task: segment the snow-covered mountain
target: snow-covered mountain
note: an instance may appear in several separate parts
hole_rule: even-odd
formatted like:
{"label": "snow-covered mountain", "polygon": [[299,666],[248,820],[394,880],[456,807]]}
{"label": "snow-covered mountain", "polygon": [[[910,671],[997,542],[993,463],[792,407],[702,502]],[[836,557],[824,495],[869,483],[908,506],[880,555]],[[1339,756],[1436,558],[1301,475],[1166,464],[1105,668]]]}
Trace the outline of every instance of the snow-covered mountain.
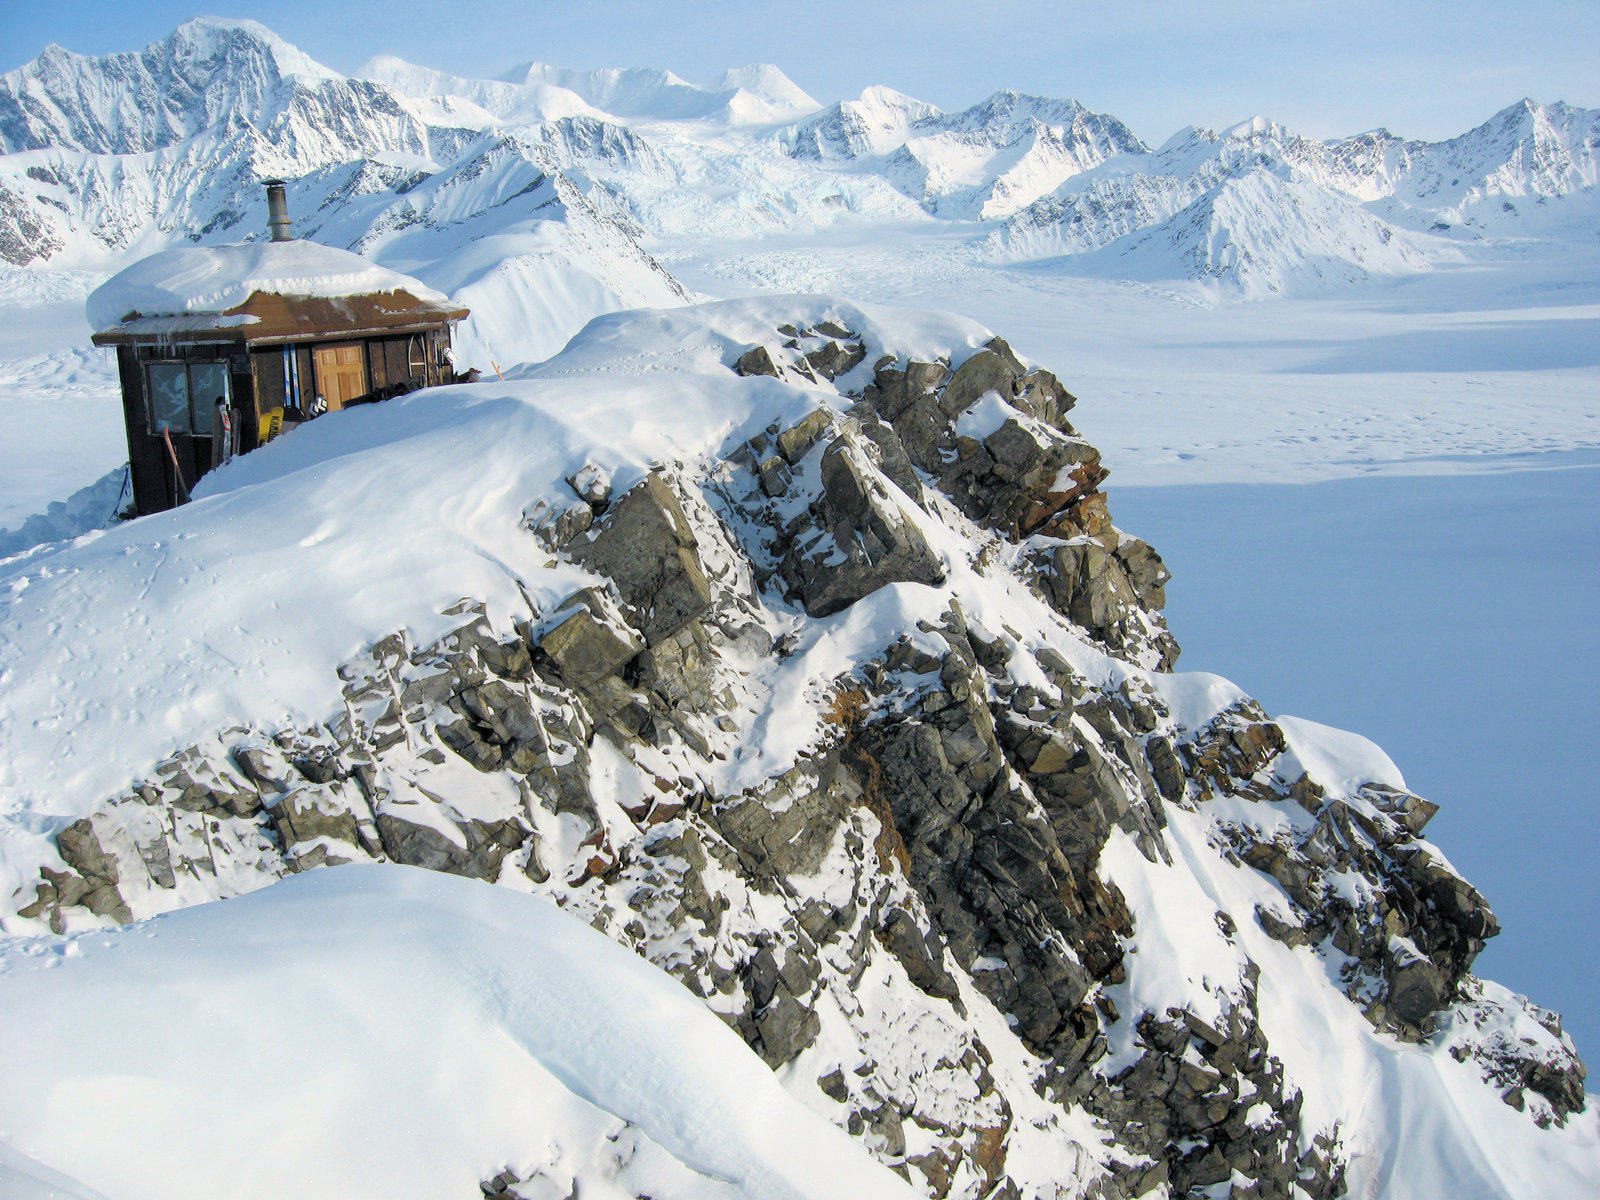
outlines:
{"label": "snow-covered mountain", "polygon": [[[595,312],[683,298],[643,247],[731,241],[852,224],[937,222],[967,236],[947,240],[948,253],[1010,261],[1050,259],[1063,271],[1214,283],[1222,294],[1327,289],[1415,273],[1462,256],[1482,237],[1586,237],[1600,217],[1596,188],[1600,113],[1524,100],[1463,136],[1436,144],[1402,139],[1382,130],[1334,141],[1310,140],[1261,117],[1222,132],[1188,129],[1153,152],[1120,121],[1072,102],[1005,91],[952,114],[883,87],[823,108],[773,66],[744,67],[702,86],[657,69],[577,71],[533,62],[498,80],[468,80],[384,56],[345,79],[252,22],[196,19],[141,52],[88,58],[54,47],[0,81],[0,258],[17,265],[105,269],[177,239],[236,240],[260,229],[259,179],[294,178],[300,226],[439,284],[429,273],[494,224],[522,232],[538,221],[539,263],[553,271],[550,335],[509,343],[503,330],[492,339],[499,359],[548,355]],[[518,156],[549,179],[560,204],[505,193],[490,162]],[[449,206],[411,195],[424,181],[449,176]],[[404,221],[429,231],[391,248],[389,235]],[[483,197],[468,200],[464,180],[482,171]]]}
{"label": "snow-covered mountain", "polygon": [[[1560,1018],[1471,973],[1495,917],[1423,831],[1433,812],[1378,747],[1355,735],[1268,713],[1224,678],[1174,671],[1178,648],[1161,614],[1168,571],[1152,547],[1111,522],[1100,455],[1067,421],[1074,397],[986,329],[957,318],[792,295],[599,317],[560,356],[500,381],[426,391],[321,419],[209,475],[191,505],[0,563],[0,1002],[8,1067],[0,1167],[121,1197],[225,1189],[240,1196],[884,1196],[903,1192],[868,1154],[929,1199],[1266,1196],[1578,1196],[1600,1163],[1600,1132]],[[353,863],[397,863],[469,878],[453,886]],[[795,1112],[795,1101],[854,1136],[855,1151]],[[582,921],[660,969],[600,951]],[[703,1016],[707,1007],[774,1071],[770,1076]]]}
{"label": "snow-covered mountain", "polygon": [[232,118],[266,128],[299,93],[314,94],[331,87],[339,102],[358,107],[363,91],[284,42],[263,26],[251,21],[223,22],[209,19],[186,22],[167,38],[140,51],[91,58],[51,45],[33,62],[6,75],[0,91],[0,146],[6,151],[55,148],[110,154],[142,153],[175,144]]}
{"label": "snow-covered mountain", "polygon": [[1101,274],[1134,279],[1170,279],[1175,261],[1186,278],[1224,282],[1245,294],[1327,291],[1381,276],[1399,276],[1429,269],[1432,262],[1458,253],[1394,226],[1304,169],[1308,162],[1321,165],[1322,157],[1298,153],[1310,144],[1275,125],[1256,120],[1219,135],[1194,129],[1178,136],[1156,153],[1066,186],[1027,207],[989,236],[990,251],[1002,260],[1025,261],[1071,256]]}
{"label": "snow-covered mountain", "polygon": [[795,157],[825,161],[854,160],[887,154],[903,145],[918,122],[938,117],[941,111],[936,107],[886,87],[874,86],[865,89],[857,99],[840,101],[784,131],[783,139],[788,152]]}
{"label": "snow-covered mountain", "polygon": [[569,90],[600,109],[620,117],[659,120],[719,120],[736,125],[768,125],[812,113],[821,106],[774,66],[764,64],[732,69],[708,86],[694,85],[665,70],[633,68],[578,71],[533,62],[507,74],[506,80],[526,86],[550,85]]}
{"label": "snow-covered mountain", "polygon": [[1143,154],[1147,148],[1117,119],[1091,112],[1078,103],[1002,91],[968,110],[948,114],[887,89],[869,88],[858,100],[841,102],[784,132],[783,138],[791,156],[827,162],[875,160],[869,165],[937,216],[951,217],[1002,218],[1059,186],[1062,182],[1121,154]]}
{"label": "snow-covered mountain", "polygon": [[1441,143],[1405,142],[1384,131],[1331,142],[1310,140],[1259,116],[1221,133],[1193,128],[1180,132],[1154,154],[1114,161],[1106,169],[1076,177],[1019,212],[988,238],[993,253],[1014,261],[1077,255],[1103,273],[1138,278],[1170,278],[1175,260],[1185,278],[1223,280],[1249,293],[1328,289],[1380,276],[1406,275],[1458,257],[1460,239],[1495,234],[1537,234],[1566,226],[1591,227],[1600,214],[1595,188],[1600,112],[1521,102],[1467,135]]}
{"label": "snow-covered mountain", "polygon": [[481,107],[463,102],[416,102],[384,83],[339,77],[253,22],[196,19],[140,53],[89,58],[52,48],[33,63],[0,78],[0,138],[10,153],[0,156],[0,256],[15,264],[107,269],[176,241],[235,241],[264,231],[263,178],[289,178],[298,233],[350,248],[481,301],[484,315],[468,322],[462,343],[481,365],[548,356],[594,314],[634,305],[682,302],[687,293],[639,244],[636,229],[607,198],[583,185],[583,165],[599,157],[645,180],[670,173],[670,167],[627,129],[601,119],[575,95],[522,96],[533,123],[508,124]]}

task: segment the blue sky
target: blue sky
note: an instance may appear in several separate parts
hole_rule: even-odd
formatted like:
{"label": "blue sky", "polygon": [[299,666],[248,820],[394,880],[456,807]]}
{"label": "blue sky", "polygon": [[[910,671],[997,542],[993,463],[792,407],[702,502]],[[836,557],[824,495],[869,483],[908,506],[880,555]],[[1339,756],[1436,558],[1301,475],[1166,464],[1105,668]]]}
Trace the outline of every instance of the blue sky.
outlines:
{"label": "blue sky", "polygon": [[1219,127],[1261,113],[1317,137],[1358,132],[1381,124],[1405,135],[1438,138],[1462,132],[1524,96],[1600,107],[1600,3],[1595,0],[1458,0],[1454,2],[1250,0],[1203,5],[1184,0],[1088,4],[1034,0],[858,0],[853,4],[724,0],[482,0],[443,4],[413,0],[285,0],[242,4],[202,0],[0,0],[0,71],[18,66],[52,41],[84,54],[137,49],[199,12],[258,19],[330,67],[349,72],[380,51],[455,72],[489,78],[531,58],[571,67],[661,65],[696,80],[751,61],[773,61],[821,101],[834,100],[879,82],[948,108],[963,107],[1002,87],[1075,98],[1126,121],[1154,144],[1188,123]]}

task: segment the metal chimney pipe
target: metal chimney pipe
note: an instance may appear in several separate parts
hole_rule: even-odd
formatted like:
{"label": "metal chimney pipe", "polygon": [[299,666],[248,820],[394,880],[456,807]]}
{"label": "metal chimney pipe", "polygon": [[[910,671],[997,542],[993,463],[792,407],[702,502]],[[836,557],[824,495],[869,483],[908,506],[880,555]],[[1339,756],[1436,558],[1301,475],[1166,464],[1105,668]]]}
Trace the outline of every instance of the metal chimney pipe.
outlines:
{"label": "metal chimney pipe", "polygon": [[284,242],[293,240],[291,220],[288,213],[284,182],[280,180],[267,180],[268,226],[272,242]]}

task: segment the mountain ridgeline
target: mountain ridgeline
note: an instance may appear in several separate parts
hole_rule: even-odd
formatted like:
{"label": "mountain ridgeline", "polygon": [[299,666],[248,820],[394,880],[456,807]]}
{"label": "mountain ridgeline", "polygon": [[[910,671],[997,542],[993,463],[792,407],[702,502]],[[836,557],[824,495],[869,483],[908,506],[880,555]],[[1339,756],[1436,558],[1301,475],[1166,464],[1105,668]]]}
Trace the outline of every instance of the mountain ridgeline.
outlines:
{"label": "mountain ridgeline", "polygon": [[[547,356],[597,311],[685,298],[644,247],[680,237],[740,240],[851,223],[930,221],[969,231],[963,253],[982,262],[1053,261],[1064,269],[1121,278],[1208,281],[1230,294],[1261,295],[1330,290],[1413,273],[1471,254],[1474,242],[1502,235],[1560,239],[1593,228],[1600,113],[1523,100],[1463,136],[1431,144],[1380,131],[1329,141],[1306,138],[1260,117],[1222,131],[1188,128],[1153,150],[1120,121],[1071,101],[1004,92],[953,114],[883,87],[824,108],[772,67],[742,68],[704,87],[659,70],[572,71],[533,63],[500,80],[469,80],[383,57],[346,79],[251,22],[200,19],[139,52],[86,58],[55,47],[0,80],[0,258],[17,266],[105,268],[169,242],[239,240],[263,228],[258,179],[288,177],[300,233],[404,265],[433,285],[531,307],[559,330],[530,348],[505,329],[483,328],[469,348],[500,359]],[[538,243],[537,254],[472,256],[475,244],[511,236]]]}

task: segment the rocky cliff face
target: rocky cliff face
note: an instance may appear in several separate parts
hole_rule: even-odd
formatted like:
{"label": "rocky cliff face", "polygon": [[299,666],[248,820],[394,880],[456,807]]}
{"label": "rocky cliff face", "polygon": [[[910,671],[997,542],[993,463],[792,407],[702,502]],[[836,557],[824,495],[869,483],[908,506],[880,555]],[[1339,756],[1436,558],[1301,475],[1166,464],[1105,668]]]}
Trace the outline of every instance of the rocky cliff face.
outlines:
{"label": "rocky cliff face", "polygon": [[[931,1197],[1339,1196],[1397,1154],[1386,1120],[1324,1074],[1319,1039],[1379,1077],[1426,1058],[1516,1126],[1559,1127],[1584,1105],[1584,1069],[1555,1017],[1471,976],[1472,961],[1497,926],[1484,900],[1422,836],[1435,806],[1343,760],[1302,723],[1276,722],[1225,681],[1172,674],[1179,651],[1160,614],[1168,574],[1154,549],[1112,525],[1099,455],[1067,421],[1074,400],[1052,373],[1024,365],[1003,341],[899,354],[859,311],[797,302],[792,318],[723,337],[706,387],[737,383],[751,408],[788,414],[701,457],[663,457],[629,487],[592,462],[526,503],[522,534],[528,563],[587,571],[590,585],[499,627],[476,597],[462,598],[446,635],[421,644],[403,629],[335,664],[343,702],[315,727],[230,726],[138,772],[141,782],[62,828],[34,881],[9,900],[10,928],[74,929],[245,892],[291,872],[387,859],[544,894],[674,975],[744,1037],[790,1086]],[[630,374],[683,367],[613,330]],[[581,349],[547,377],[587,371]],[[515,1195],[515,1177],[485,1183]]]}

